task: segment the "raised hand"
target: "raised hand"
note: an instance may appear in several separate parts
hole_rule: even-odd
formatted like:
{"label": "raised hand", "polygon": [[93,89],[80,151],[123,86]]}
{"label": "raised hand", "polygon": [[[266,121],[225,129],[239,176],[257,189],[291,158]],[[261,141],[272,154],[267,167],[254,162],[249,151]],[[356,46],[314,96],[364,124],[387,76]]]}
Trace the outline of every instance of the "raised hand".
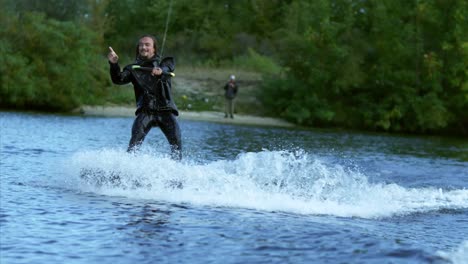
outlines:
{"label": "raised hand", "polygon": [[112,48],[112,47],[109,46],[109,51],[110,51],[108,55],[108,60],[112,63],[117,63],[119,58],[118,56]]}

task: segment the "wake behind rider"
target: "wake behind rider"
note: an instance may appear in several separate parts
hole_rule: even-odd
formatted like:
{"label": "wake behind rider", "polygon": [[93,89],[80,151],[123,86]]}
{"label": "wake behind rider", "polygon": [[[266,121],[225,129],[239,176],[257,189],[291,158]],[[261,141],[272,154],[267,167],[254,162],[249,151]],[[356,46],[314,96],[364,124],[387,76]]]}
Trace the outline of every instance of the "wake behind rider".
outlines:
{"label": "wake behind rider", "polygon": [[[133,84],[137,108],[135,113],[136,115],[132,128],[132,134],[127,151],[131,152],[135,151],[140,147],[146,136],[152,127],[159,126],[169,143],[171,148],[171,154],[172,158],[180,160],[182,156],[181,132],[176,117],[179,113],[177,108],[173,100],[171,89],[171,79],[167,72],[174,72],[175,64],[173,57],[168,57],[161,60],[157,52],[157,42],[155,37],[150,35],[144,35],[139,40],[136,49],[136,58],[135,63],[126,66],[122,71],[118,63],[118,56],[110,46],[108,57],[110,67],[110,75],[113,83],[120,85],[131,83]],[[134,66],[140,66],[150,71],[143,70]]]}

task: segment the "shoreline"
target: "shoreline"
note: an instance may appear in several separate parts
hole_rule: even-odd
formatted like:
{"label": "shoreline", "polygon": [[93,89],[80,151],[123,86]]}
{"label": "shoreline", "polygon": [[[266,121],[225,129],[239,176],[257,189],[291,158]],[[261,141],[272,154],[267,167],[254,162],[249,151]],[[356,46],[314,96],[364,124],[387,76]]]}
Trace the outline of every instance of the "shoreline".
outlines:
{"label": "shoreline", "polygon": [[[179,111],[179,119],[184,120],[201,121],[227,124],[248,125],[260,126],[281,127],[295,127],[295,125],[281,119],[268,117],[261,117],[257,116],[236,114],[233,119],[229,118],[224,118],[224,113],[212,111],[202,111],[198,112],[190,111]],[[87,116],[96,116],[119,117],[135,117],[135,107],[113,106],[91,106],[85,105],[72,112]]]}

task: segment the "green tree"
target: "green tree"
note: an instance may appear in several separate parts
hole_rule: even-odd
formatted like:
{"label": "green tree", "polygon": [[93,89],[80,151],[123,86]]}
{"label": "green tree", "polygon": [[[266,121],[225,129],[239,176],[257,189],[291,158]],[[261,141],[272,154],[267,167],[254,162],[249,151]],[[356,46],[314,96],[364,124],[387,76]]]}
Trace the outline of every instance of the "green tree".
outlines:
{"label": "green tree", "polygon": [[265,105],[275,114],[304,125],[323,126],[340,126],[376,130],[416,132],[420,133],[455,130],[466,134],[467,114],[466,78],[467,60],[466,53],[467,3],[461,0],[445,1],[398,1],[390,0],[368,1],[324,1],[294,1],[288,7],[284,26],[278,29],[275,45],[284,71],[282,75],[269,77],[262,90]]}
{"label": "green tree", "polygon": [[9,0],[12,4],[13,8],[17,14],[24,14],[28,12],[37,12],[44,13],[48,19],[49,18],[61,21],[72,21],[78,19],[83,16],[88,12],[88,2],[81,0],[48,0],[44,1],[32,0]]}
{"label": "green tree", "polygon": [[103,68],[98,66],[102,63],[102,58],[97,55],[100,48],[89,44],[96,42],[97,35],[88,28],[69,21],[63,22],[52,19],[48,19],[43,13],[27,12],[14,18],[10,16],[7,22],[1,21],[6,27],[1,32],[2,41],[0,47],[2,54],[0,61],[0,71],[2,76],[0,90],[0,105],[4,107],[50,110],[69,110],[82,104],[93,100],[93,95],[102,94],[108,82]]}
{"label": "green tree", "polygon": [[270,114],[307,126],[335,126],[373,130],[425,133],[468,133],[468,39],[468,3],[464,0],[314,0],[164,0],[153,2],[134,0],[55,0],[45,1],[23,0],[0,0],[0,71],[0,105],[4,107],[17,107],[41,109],[67,109],[103,98],[110,86],[105,59],[108,46],[113,46],[123,61],[134,60],[136,39],[146,33],[157,35],[161,49],[165,35],[164,55],[176,55],[178,63],[211,66],[230,65],[267,74],[259,95]]}

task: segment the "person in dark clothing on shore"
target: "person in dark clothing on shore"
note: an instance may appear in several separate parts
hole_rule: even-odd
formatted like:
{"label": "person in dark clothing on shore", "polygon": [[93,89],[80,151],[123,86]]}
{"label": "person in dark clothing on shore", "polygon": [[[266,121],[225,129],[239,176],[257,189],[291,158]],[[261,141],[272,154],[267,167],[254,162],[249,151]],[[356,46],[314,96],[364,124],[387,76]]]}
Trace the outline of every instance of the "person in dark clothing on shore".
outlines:
{"label": "person in dark clothing on shore", "polygon": [[119,58],[115,51],[110,46],[108,57],[110,68],[110,75],[113,83],[120,85],[131,83],[133,84],[137,108],[135,113],[136,117],[132,127],[132,133],[127,152],[133,152],[138,150],[151,128],[159,126],[169,143],[171,148],[171,157],[178,160],[182,159],[182,153],[181,132],[176,117],[179,113],[177,108],[173,100],[171,90],[171,78],[175,68],[175,63],[173,58],[169,57],[161,59],[158,53],[156,37],[149,35],[144,35],[139,40],[136,49],[136,59],[134,63],[124,67],[122,71],[118,63]]}
{"label": "person in dark clothing on shore", "polygon": [[226,119],[229,115],[231,119],[232,118],[233,118],[234,109],[235,105],[234,106],[235,101],[234,100],[237,94],[238,87],[235,81],[235,76],[231,74],[229,81],[225,84],[224,88],[225,92],[225,117]]}

